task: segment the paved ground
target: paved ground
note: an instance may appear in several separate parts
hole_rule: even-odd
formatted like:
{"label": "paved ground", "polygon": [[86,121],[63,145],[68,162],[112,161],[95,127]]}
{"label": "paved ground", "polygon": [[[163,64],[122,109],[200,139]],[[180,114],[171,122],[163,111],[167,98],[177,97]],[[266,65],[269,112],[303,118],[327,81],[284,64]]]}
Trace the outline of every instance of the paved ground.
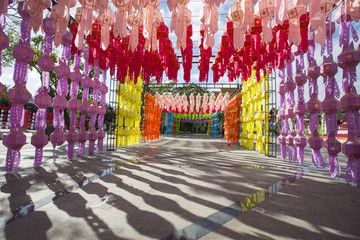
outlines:
{"label": "paved ground", "polygon": [[[0,169],[0,226],[2,226],[0,239],[200,239],[360,239],[360,189],[345,183],[343,179],[332,180],[326,170],[316,169],[311,166],[311,159],[307,158],[303,166],[278,159],[265,157],[259,153],[236,146],[230,146],[221,140],[202,135],[180,135],[120,149],[115,152],[108,152],[69,161],[62,157],[58,158],[56,164],[52,163],[52,148],[46,149],[44,166],[35,170],[31,167],[33,160],[31,147],[25,148],[23,152],[24,158],[18,173],[11,175],[4,175],[4,168]],[[56,155],[63,156],[66,152],[66,145],[57,150]],[[0,163],[3,167],[4,152],[0,152]],[[343,169],[346,163],[341,157]]]}

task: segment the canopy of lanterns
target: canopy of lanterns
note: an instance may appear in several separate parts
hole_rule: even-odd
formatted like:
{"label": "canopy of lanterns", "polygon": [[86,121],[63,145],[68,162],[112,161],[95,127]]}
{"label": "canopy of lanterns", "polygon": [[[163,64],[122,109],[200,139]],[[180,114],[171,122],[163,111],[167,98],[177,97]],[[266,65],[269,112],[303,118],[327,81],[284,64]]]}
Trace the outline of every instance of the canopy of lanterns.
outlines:
{"label": "canopy of lanterns", "polygon": [[[49,139],[55,148],[68,141],[68,159],[73,158],[75,141],[79,143],[78,156],[84,155],[86,141],[90,143],[89,154],[93,154],[96,140],[98,141],[97,150],[102,151],[105,133],[102,129],[107,89],[106,78],[108,70],[123,85],[127,79],[136,84],[140,75],[145,85],[154,77],[161,84],[164,73],[171,80],[177,81],[177,75],[180,65],[169,37],[169,32],[174,32],[177,38],[176,48],[181,50],[185,82],[190,81],[192,62],[192,38],[191,12],[187,6],[190,0],[167,0],[172,15],[170,30],[164,23],[159,7],[160,0],[112,0],[116,12],[110,9],[108,0],[59,0],[57,5],[51,6],[51,0],[26,0],[18,3],[18,12],[22,19],[20,27],[21,38],[12,51],[16,60],[14,68],[14,87],[9,89],[9,99],[12,103],[10,120],[11,132],[4,136],[3,144],[8,147],[6,171],[11,172],[18,168],[20,161],[20,150],[26,142],[26,135],[20,130],[23,124],[24,104],[28,102],[30,94],[26,88],[28,63],[34,59],[34,53],[30,46],[31,31],[37,32],[41,29],[44,34],[43,56],[38,59],[38,65],[42,72],[42,85],[36,93],[34,100],[39,109],[36,119],[37,132],[30,141],[36,147],[35,166],[41,165],[43,149],[49,142],[44,132],[46,125],[46,109],[52,105],[54,110],[54,131]],[[280,100],[281,135],[278,139],[281,145],[282,155],[285,159],[289,148],[289,159],[302,163],[304,147],[308,144],[312,150],[314,166],[325,167],[325,162],[319,150],[324,146],[329,156],[328,161],[332,176],[339,176],[340,170],[337,155],[341,150],[348,158],[346,179],[360,184],[360,99],[354,84],[357,80],[356,68],[360,60],[360,46],[354,46],[359,38],[356,30],[352,25],[353,21],[358,22],[360,17],[360,0],[234,0],[229,12],[227,23],[211,67],[214,84],[226,73],[230,82],[240,77],[246,82],[255,70],[255,80],[261,81],[261,71],[265,77],[270,72],[278,69],[280,80],[279,90]],[[166,111],[179,114],[194,113],[213,113],[225,110],[231,98],[227,95],[193,96],[170,95],[154,96],[156,106]],[[204,0],[205,4],[201,16],[199,74],[199,82],[208,81],[214,36],[218,29],[218,8],[223,0]],[[9,47],[9,39],[4,32],[8,6],[13,0],[2,0],[0,4],[0,52]],[[340,108],[344,110],[348,127],[348,140],[342,144],[334,138],[337,134],[336,113]],[[339,42],[342,51],[334,62],[332,34],[335,30],[333,11],[339,28]],[[318,114],[322,110],[326,115],[328,139],[324,142],[318,132]],[[59,78],[55,99],[48,96],[50,73],[54,68]],[[62,45],[63,50],[57,67],[50,56],[54,42],[55,47]],[[339,67],[343,69],[342,88],[344,95],[340,100],[340,89],[334,77]],[[325,99],[321,102],[318,98],[319,87],[317,81],[319,75],[324,78]],[[304,135],[304,115],[307,111],[310,115],[309,123],[311,136],[307,141]],[[70,128],[68,133],[64,133],[64,111],[67,107],[70,111]],[[322,64],[316,62],[315,51],[317,44],[321,45],[321,53],[324,57]],[[70,11],[78,4],[82,5],[76,9],[75,19],[67,30],[70,19]],[[304,85],[309,82],[309,102],[304,101]],[[79,134],[75,128],[77,110],[81,113]],[[77,102],[79,82],[83,88],[82,103]],[[87,132],[85,122],[87,113],[90,113],[90,132]],[[81,55],[85,60],[84,73],[79,70]],[[93,101],[89,104],[90,89],[95,93]],[[95,72],[93,79],[89,77],[92,65]],[[44,10],[51,8],[50,12],[43,20]],[[4,87],[0,83],[0,97],[4,92]],[[70,93],[71,101],[64,98]],[[97,118],[99,129],[94,128]],[[305,69],[305,53],[308,63]],[[293,61],[297,70],[293,73]],[[69,89],[68,77],[72,81]],[[296,126],[291,122],[296,119]],[[298,94],[295,100],[295,89]]]}
{"label": "canopy of lanterns", "polygon": [[162,110],[170,113],[191,114],[199,114],[214,113],[224,111],[230,100],[230,96],[228,92],[224,96],[220,92],[216,98],[215,92],[211,94],[210,99],[208,93],[206,93],[202,96],[198,93],[195,99],[193,92],[189,96],[189,102],[185,92],[181,97],[178,92],[175,96],[175,98],[171,92],[167,96],[164,92],[162,95],[156,93],[154,97],[155,97],[155,105],[159,106]]}

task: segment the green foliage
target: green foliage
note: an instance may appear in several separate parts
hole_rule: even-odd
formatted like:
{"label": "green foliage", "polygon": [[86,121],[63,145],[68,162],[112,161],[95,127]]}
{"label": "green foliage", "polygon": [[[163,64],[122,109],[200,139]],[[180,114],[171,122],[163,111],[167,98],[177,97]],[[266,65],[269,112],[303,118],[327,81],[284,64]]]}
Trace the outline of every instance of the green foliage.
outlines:
{"label": "green foliage", "polygon": [[51,134],[55,129],[53,125],[47,125],[47,127],[45,129],[45,134],[49,136],[51,135]]}
{"label": "green foliage", "polygon": [[8,98],[8,90],[9,86],[4,85],[4,94],[0,99],[0,106],[5,107],[11,107],[11,103]]}
{"label": "green foliage", "polygon": [[116,116],[115,109],[110,106],[111,105],[106,104],[106,109],[107,109],[106,113],[104,117],[104,123],[107,124],[111,122],[115,119],[116,119]]}
{"label": "green foliage", "polygon": [[156,79],[151,79],[150,83],[148,85],[144,85],[144,90],[147,90],[147,88],[153,89],[154,91],[159,93],[160,94],[167,93],[171,93],[174,95],[178,93],[181,95],[185,94],[189,97],[190,94],[193,93],[195,97],[199,92],[202,96],[205,93],[209,93],[207,89],[198,85],[194,83],[191,83],[183,85],[178,87],[175,82],[166,83],[159,85],[156,84]]}
{"label": "green foliage", "polygon": [[[15,58],[14,58],[12,53],[14,45],[16,45],[19,41],[20,35],[18,29],[6,28],[6,33],[9,37],[10,41],[9,48],[8,48],[2,52],[2,63],[3,67],[13,67],[15,62]],[[28,69],[31,71],[36,70],[39,74],[41,80],[42,76],[42,72],[37,63],[38,58],[43,55],[42,50],[44,39],[44,35],[38,35],[31,38],[31,47],[34,52],[34,58],[28,65]],[[58,77],[53,69],[50,73],[50,90],[49,95],[54,98],[56,94],[55,87],[57,85]],[[53,51],[50,56],[56,65],[58,58],[58,53],[56,49],[53,49]]]}

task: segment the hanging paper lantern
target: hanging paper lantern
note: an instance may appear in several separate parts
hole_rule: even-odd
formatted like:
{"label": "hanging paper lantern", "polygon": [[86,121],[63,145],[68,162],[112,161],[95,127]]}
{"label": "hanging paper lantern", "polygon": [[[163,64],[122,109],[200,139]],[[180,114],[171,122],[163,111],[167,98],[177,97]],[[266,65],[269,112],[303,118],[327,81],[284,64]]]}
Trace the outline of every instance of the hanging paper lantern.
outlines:
{"label": "hanging paper lantern", "polygon": [[43,49],[44,55],[38,58],[38,64],[42,72],[42,86],[37,92],[34,98],[35,105],[39,108],[36,115],[35,126],[38,130],[36,134],[32,136],[31,140],[31,144],[36,147],[35,156],[34,167],[38,167],[42,164],[43,147],[48,144],[48,137],[44,131],[46,127],[46,109],[51,106],[52,102],[52,98],[48,94],[50,81],[50,77],[49,73],[54,67],[54,62],[49,56],[52,50],[52,37],[55,32],[55,21],[50,18],[45,18],[44,21],[45,38],[44,40]]}
{"label": "hanging paper lantern", "polygon": [[[76,0],[66,0],[62,1],[58,1],[58,5],[52,6],[51,11],[51,17],[55,22],[55,32],[54,43],[57,48],[62,42],[62,39],[66,32],[70,18],[70,9],[74,7],[76,7],[75,6],[77,2]],[[90,25],[91,23],[91,19],[89,19],[90,21]],[[74,37],[75,39],[75,34]]]}
{"label": "hanging paper lantern", "polygon": [[5,166],[6,172],[15,172],[19,166],[21,154],[20,155],[20,150],[26,142],[26,135],[20,130],[23,124],[24,104],[27,103],[30,97],[30,93],[26,88],[28,63],[33,59],[34,53],[30,46],[30,32],[27,28],[30,20],[30,17],[27,10],[23,9],[23,2],[19,2],[18,7],[18,12],[22,18],[21,27],[21,36],[18,44],[15,45],[13,49],[13,55],[16,60],[14,69],[15,69],[13,78],[15,83],[15,87],[9,89],[8,96],[10,102],[12,103],[10,117],[10,133],[3,136],[3,144],[8,148]]}
{"label": "hanging paper lantern", "polygon": [[267,0],[261,0],[256,3],[254,11],[255,16],[261,18],[262,26],[262,33],[263,31],[262,41],[266,44],[267,44],[272,41],[273,38],[271,24],[270,18],[274,13],[275,5],[275,1]]}
{"label": "hanging paper lantern", "polygon": [[107,8],[109,9],[104,10],[103,14],[100,15],[97,19],[99,22],[101,26],[101,47],[104,51],[105,50],[107,49],[109,45],[110,33],[110,27],[114,25],[115,16],[111,9]]}
{"label": "hanging paper lantern", "polygon": [[215,34],[218,30],[218,11],[217,7],[212,5],[208,3],[205,3],[205,5],[203,8],[200,20],[204,29],[204,40],[206,40],[202,43],[204,44],[204,49],[211,48],[213,47],[214,43],[214,36]]}
{"label": "hanging paper lantern", "polygon": [[81,79],[81,84],[83,87],[83,91],[82,102],[80,105],[80,109],[79,109],[81,114],[80,123],[80,127],[81,131],[78,135],[78,142],[79,148],[77,154],[78,157],[84,156],[85,152],[85,144],[88,139],[88,135],[86,127],[86,116],[89,111],[88,96],[89,98],[89,89],[92,85],[92,81],[90,77],[89,78],[90,68],[88,61],[89,57],[89,51],[88,47],[85,51],[84,55],[85,61],[84,68],[84,72],[85,76]]}
{"label": "hanging paper lantern", "polygon": [[337,113],[340,108],[339,101],[336,99],[340,97],[340,92],[335,78],[334,77],[337,72],[337,64],[333,61],[332,50],[332,35],[335,30],[335,25],[333,22],[329,21],[326,28],[327,40],[322,49],[323,52],[326,44],[328,52],[329,57],[324,57],[323,63],[320,67],[320,73],[324,78],[324,86],[325,98],[321,106],[322,111],[326,114],[326,127],[328,138],[325,142],[324,147],[328,154],[329,171],[332,177],[340,176],[341,171],[339,161],[337,155],[341,150],[341,144],[336,138],[338,126],[337,121]]}
{"label": "hanging paper lantern", "polygon": [[301,37],[300,32],[301,22],[300,17],[304,14],[306,14],[306,6],[301,3],[301,1],[299,1],[291,0],[287,2],[287,7],[289,22],[289,31],[288,40],[292,43],[293,43],[297,46],[299,45],[301,41]]}
{"label": "hanging paper lantern", "polygon": [[202,114],[206,113],[206,112],[208,108],[208,102],[209,98],[207,93],[206,92],[203,96],[203,99],[201,109],[201,113],[204,113]]}
{"label": "hanging paper lantern", "polygon": [[281,146],[281,154],[283,159],[286,159],[286,139],[288,128],[287,130],[286,115],[285,111],[286,107],[286,103],[285,96],[286,92],[285,83],[285,69],[280,69],[279,73],[280,83],[279,87],[278,88],[278,92],[280,95],[280,109],[278,113],[281,120],[281,128],[282,130],[280,136],[278,137],[278,141]]}
{"label": "hanging paper lantern", "polygon": [[92,25],[91,25],[93,16],[93,12],[96,6],[97,1],[95,0],[79,0],[79,1],[82,6],[83,7],[78,7],[76,10],[75,19],[79,24],[78,30],[77,33],[75,40],[75,46],[79,49],[83,49],[83,41],[84,37],[89,35],[91,33]]}
{"label": "hanging paper lantern", "polygon": [[296,161],[297,159],[297,154],[296,149],[294,143],[294,139],[296,135],[296,133],[293,127],[293,118],[295,118],[294,108],[295,106],[295,100],[294,91],[296,88],[296,84],[293,79],[292,76],[292,64],[290,60],[287,64],[287,79],[285,83],[285,88],[288,95],[287,98],[288,104],[289,104],[285,111],[285,113],[288,123],[288,135],[286,139],[286,142],[289,147],[289,160]]}
{"label": "hanging paper lantern", "polygon": [[244,14],[243,17],[242,31],[245,33],[246,31],[250,31],[252,27],[254,21],[253,18],[253,1],[251,0],[243,0],[245,1],[241,1],[241,7],[243,11]]}
{"label": "hanging paper lantern", "polygon": [[99,80],[100,76],[100,68],[98,64],[96,64],[94,70],[94,79],[91,83],[91,86],[93,90],[93,94],[94,98],[90,106],[89,107],[89,112],[91,113],[90,122],[90,132],[88,136],[89,142],[89,154],[93,156],[95,149],[95,142],[98,138],[98,133],[96,132],[95,125],[98,113],[99,113],[99,108],[97,103],[98,101],[99,94],[99,89],[101,84]]}
{"label": "hanging paper lantern", "polygon": [[306,84],[307,80],[306,76],[303,72],[304,66],[304,60],[303,53],[297,51],[294,53],[296,57],[296,71],[295,82],[297,86],[298,100],[293,112],[297,115],[297,127],[298,129],[296,137],[294,139],[294,144],[297,148],[297,154],[298,152],[297,159],[299,164],[303,164],[304,160],[304,149],[307,144],[306,136],[305,138],[304,133],[304,115],[306,112],[304,96],[304,85]]}
{"label": "hanging paper lantern", "polygon": [[358,22],[360,18],[360,1],[358,0],[353,0],[355,1],[350,1],[349,12],[350,18],[351,16],[352,21]]}
{"label": "hanging paper lantern", "polygon": [[350,28],[350,24],[342,24],[344,36],[340,35],[341,37],[345,37],[342,43],[343,45],[343,51],[338,57],[338,66],[343,69],[343,78],[342,85],[345,95],[340,100],[340,105],[345,111],[348,129],[348,138],[346,142],[342,144],[342,151],[348,158],[345,178],[348,182],[352,181],[360,185],[360,173],[359,169],[360,149],[360,143],[357,138],[359,135],[358,130],[359,116],[358,112],[360,109],[359,97],[356,92],[354,85],[357,76],[356,71],[356,67],[360,61],[360,55],[358,51],[355,51],[353,42],[347,45],[345,44],[349,39],[349,35],[345,36],[346,32]]}
{"label": "hanging paper lantern", "polygon": [[36,34],[40,28],[41,26],[42,28],[43,20],[43,10],[47,9],[51,7],[51,1],[49,0],[25,0],[25,5],[23,6],[26,6],[31,19],[29,24],[28,27],[29,30],[33,29]]}
{"label": "hanging paper lantern", "polygon": [[233,41],[235,49],[238,50],[242,49],[244,45],[244,35],[241,30],[242,25],[243,21],[243,10],[242,10],[240,2],[234,2],[232,6],[230,7],[229,12],[229,17],[233,23]]}
{"label": "hanging paper lantern", "polygon": [[319,137],[318,131],[319,123],[319,117],[318,115],[321,110],[321,103],[318,99],[318,90],[317,79],[320,74],[320,68],[316,64],[316,62],[314,58],[315,44],[313,40],[314,35],[313,33],[308,37],[310,38],[309,45],[308,58],[309,66],[306,73],[309,80],[309,94],[310,100],[306,104],[306,108],[310,115],[309,118],[309,128],[312,134],[312,135],[308,140],[309,145],[312,150],[312,161],[315,166],[325,168],[325,163],[321,154],[320,150],[323,145],[323,139]]}
{"label": "hanging paper lantern", "polygon": [[323,45],[325,43],[326,37],[326,33],[327,29],[326,24],[326,16],[330,11],[331,13],[334,6],[340,0],[320,0],[320,18],[319,25],[315,32],[315,39],[314,37],[315,42],[321,44],[319,45]]}

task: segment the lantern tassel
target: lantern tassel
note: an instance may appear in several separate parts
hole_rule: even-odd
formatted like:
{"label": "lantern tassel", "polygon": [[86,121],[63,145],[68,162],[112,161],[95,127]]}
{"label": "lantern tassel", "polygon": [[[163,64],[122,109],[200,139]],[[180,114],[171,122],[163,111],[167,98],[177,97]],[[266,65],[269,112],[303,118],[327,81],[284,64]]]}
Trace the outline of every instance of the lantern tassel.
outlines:
{"label": "lantern tassel", "polygon": [[7,151],[7,155],[5,169],[7,173],[13,172],[14,170],[13,171],[14,161],[14,157],[13,150],[9,148]]}
{"label": "lantern tassel", "polygon": [[94,153],[95,145],[95,141],[89,141],[89,155],[93,155]]}
{"label": "lantern tassel", "polygon": [[298,148],[297,151],[297,160],[300,165],[302,165],[304,161],[304,148]]}
{"label": "lantern tassel", "polygon": [[341,170],[338,158],[337,159],[337,155],[329,155],[328,161],[329,165],[329,171],[330,173],[332,178],[334,178],[338,176],[340,176],[341,172]]}
{"label": "lantern tassel", "polygon": [[281,146],[281,154],[283,159],[286,159],[286,153],[287,149],[286,151],[286,145],[284,144],[282,145]]}
{"label": "lantern tassel", "polygon": [[325,162],[320,152],[320,150],[314,150],[313,148],[312,153],[312,160],[313,164],[317,167],[325,168]]}
{"label": "lantern tassel", "polygon": [[43,152],[43,148],[36,148],[35,152],[35,156],[34,167],[36,168],[41,166],[42,162]]}
{"label": "lantern tassel", "polygon": [[351,182],[351,181],[355,182],[359,187],[360,183],[360,163],[359,159],[353,158],[349,158],[348,161],[347,165],[345,178],[347,182]]}
{"label": "lantern tassel", "polygon": [[72,160],[74,156],[74,143],[68,143],[68,147],[67,158],[70,160]]}
{"label": "lantern tassel", "polygon": [[98,152],[102,152],[103,150],[103,140],[101,139],[98,140],[97,150]]}

